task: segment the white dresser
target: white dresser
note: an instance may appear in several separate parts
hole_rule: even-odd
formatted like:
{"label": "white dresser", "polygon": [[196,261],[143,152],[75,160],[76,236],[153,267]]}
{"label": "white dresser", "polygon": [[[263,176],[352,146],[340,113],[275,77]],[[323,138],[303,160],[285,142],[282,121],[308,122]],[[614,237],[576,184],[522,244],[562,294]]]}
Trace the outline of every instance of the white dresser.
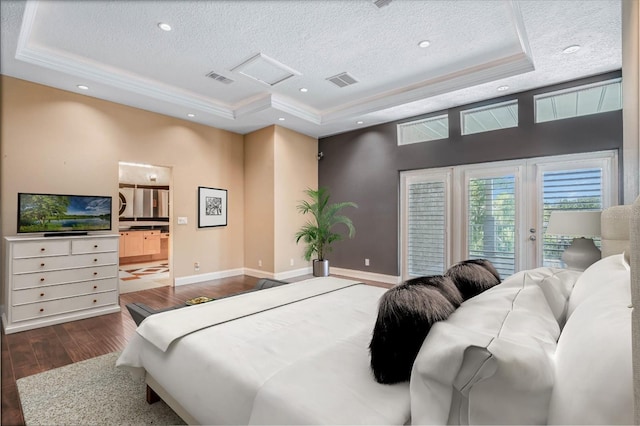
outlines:
{"label": "white dresser", "polygon": [[70,321],[120,311],[119,298],[118,260],[119,234],[60,237],[5,237],[6,245],[6,269],[4,311],[1,316],[6,334]]}

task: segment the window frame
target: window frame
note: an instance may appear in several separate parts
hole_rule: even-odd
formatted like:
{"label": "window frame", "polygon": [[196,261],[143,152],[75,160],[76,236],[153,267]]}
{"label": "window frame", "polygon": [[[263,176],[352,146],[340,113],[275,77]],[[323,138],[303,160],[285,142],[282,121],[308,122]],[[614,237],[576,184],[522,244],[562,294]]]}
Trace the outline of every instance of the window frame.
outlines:
{"label": "window frame", "polygon": [[410,171],[401,173],[401,201],[400,206],[401,228],[400,237],[401,269],[402,267],[401,275],[405,280],[410,277],[408,267],[408,200],[406,196],[409,185],[417,183],[432,182],[444,182],[445,190],[445,216],[444,220],[445,240],[443,245],[444,251],[444,264],[447,265],[451,264],[452,257],[451,244],[451,228],[450,223],[452,215],[452,201],[453,191],[452,184],[453,168],[438,168],[436,169]]}
{"label": "window frame", "polygon": [[[519,127],[519,101],[517,98],[511,99],[478,107],[462,110],[461,110],[459,114],[460,120],[460,131],[462,136],[466,136],[476,134],[489,132],[493,131]],[[516,122],[514,126],[502,127],[498,127],[498,128],[468,133],[465,130],[465,121],[466,117],[472,113],[478,112],[510,106],[511,105],[516,105]]]}
{"label": "window frame", "polygon": [[[443,114],[436,115],[426,118],[396,124],[397,142],[397,146],[401,146],[410,145],[418,143],[430,142],[440,140],[444,140],[449,138],[450,136],[449,117],[447,112]],[[403,128],[413,124],[424,123],[433,121],[437,121],[442,119],[446,119],[447,125],[447,136],[442,137],[440,138],[428,139],[412,142],[402,142],[402,134]]]}
{"label": "window frame", "polygon": [[[533,103],[534,123],[537,124],[544,123],[580,117],[614,111],[622,110],[623,95],[622,90],[622,77],[618,77],[616,78],[577,86],[573,86],[568,88],[537,94],[533,96]],[[553,120],[538,121],[538,101],[553,97],[570,93],[576,93],[580,91],[598,87],[606,86],[612,84],[620,84],[621,88],[620,101],[621,101],[620,108],[613,110],[599,112],[582,115],[578,115],[552,119]]]}
{"label": "window frame", "polygon": [[618,150],[607,150],[594,152],[540,157],[438,168],[400,172],[400,216],[399,259],[401,279],[405,281],[408,277],[407,264],[407,196],[407,181],[433,180],[439,176],[447,176],[445,200],[445,265],[451,265],[467,258],[468,250],[468,232],[467,228],[468,206],[468,179],[479,177],[496,177],[497,174],[517,170],[515,186],[516,198],[516,221],[515,270],[531,269],[543,263],[543,186],[543,172],[596,167],[602,167],[602,209],[618,204],[619,195]]}

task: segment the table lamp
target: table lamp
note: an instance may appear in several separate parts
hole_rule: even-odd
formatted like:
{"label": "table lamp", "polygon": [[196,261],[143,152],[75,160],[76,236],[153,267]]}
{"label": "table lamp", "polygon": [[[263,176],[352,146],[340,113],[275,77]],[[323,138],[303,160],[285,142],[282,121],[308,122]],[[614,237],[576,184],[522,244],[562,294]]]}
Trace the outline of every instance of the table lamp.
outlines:
{"label": "table lamp", "polygon": [[600,236],[600,221],[601,211],[566,211],[556,210],[551,212],[546,232],[546,234],[555,235],[574,236],[572,243],[563,253],[561,258],[566,265],[568,269],[583,270],[601,258],[601,252],[595,245],[592,237]]}

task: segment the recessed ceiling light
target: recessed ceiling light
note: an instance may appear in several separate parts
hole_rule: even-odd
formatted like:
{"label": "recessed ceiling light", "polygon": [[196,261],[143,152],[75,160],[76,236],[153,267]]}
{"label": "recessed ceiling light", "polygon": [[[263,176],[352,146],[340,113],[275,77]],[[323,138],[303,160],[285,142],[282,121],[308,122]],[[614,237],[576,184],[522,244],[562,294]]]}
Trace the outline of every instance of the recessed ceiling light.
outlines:
{"label": "recessed ceiling light", "polygon": [[304,93],[308,92],[308,89],[303,87],[304,88],[300,88],[299,91]]}
{"label": "recessed ceiling light", "polygon": [[568,54],[577,52],[582,47],[578,45],[572,45],[570,46],[569,46],[564,49],[563,48],[563,53]]}
{"label": "recessed ceiling light", "polygon": [[77,85],[77,88],[83,90],[88,90],[89,88],[88,86],[84,85]]}
{"label": "recessed ceiling light", "polygon": [[430,46],[431,42],[428,40],[423,40],[419,42],[418,45],[421,48],[426,48]]}
{"label": "recessed ceiling light", "polygon": [[278,118],[279,121],[285,121],[285,118],[283,117]]}
{"label": "recessed ceiling light", "polygon": [[158,22],[158,27],[162,30],[167,32],[172,30],[172,28],[169,24],[161,22],[159,24]]}
{"label": "recessed ceiling light", "polygon": [[195,117],[195,114],[191,113],[188,113],[187,116],[191,118]]}
{"label": "recessed ceiling light", "polygon": [[357,121],[356,124],[362,124],[365,122],[361,121]]}
{"label": "recessed ceiling light", "polygon": [[507,85],[504,85],[497,87],[497,90],[500,91],[505,91],[509,89],[509,86]]}

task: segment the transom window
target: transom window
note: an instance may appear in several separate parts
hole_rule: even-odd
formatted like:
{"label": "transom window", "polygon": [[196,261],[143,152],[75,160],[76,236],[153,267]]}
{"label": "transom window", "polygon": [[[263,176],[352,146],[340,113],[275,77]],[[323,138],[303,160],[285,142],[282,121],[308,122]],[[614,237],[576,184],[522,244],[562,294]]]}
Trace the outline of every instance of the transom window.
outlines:
{"label": "transom window", "polygon": [[535,108],[535,121],[538,123],[618,110],[622,109],[622,92],[621,79],[614,80],[576,87],[569,89],[534,96]]}
{"label": "transom window", "polygon": [[462,134],[467,135],[501,129],[516,127],[518,126],[518,104],[516,100],[501,103],[472,109],[461,112],[462,128]]}
{"label": "transom window", "polygon": [[449,136],[448,116],[446,114],[438,116],[410,122],[398,124],[397,128],[398,134],[398,145],[403,145],[435,140],[448,138]]}

